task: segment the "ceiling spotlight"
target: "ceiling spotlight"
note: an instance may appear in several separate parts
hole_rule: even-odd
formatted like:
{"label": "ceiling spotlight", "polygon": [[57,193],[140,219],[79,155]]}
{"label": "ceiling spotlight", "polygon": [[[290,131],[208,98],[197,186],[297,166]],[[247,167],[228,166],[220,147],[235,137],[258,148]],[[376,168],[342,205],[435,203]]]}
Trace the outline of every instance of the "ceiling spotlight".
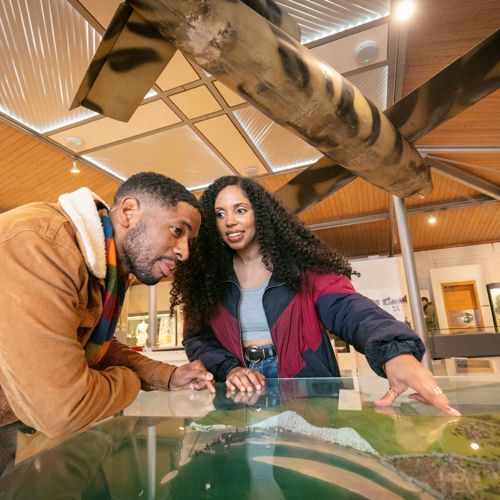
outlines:
{"label": "ceiling spotlight", "polygon": [[401,21],[404,21],[410,18],[414,14],[415,8],[415,2],[412,0],[401,0],[396,7],[396,18]]}
{"label": "ceiling spotlight", "polygon": [[78,148],[83,146],[84,144],[84,142],[82,138],[75,136],[69,136],[65,138],[65,142],[71,147],[75,147]]}
{"label": "ceiling spotlight", "polygon": [[245,168],[244,172],[244,176],[247,177],[254,177],[256,176],[258,172],[258,168],[255,166],[249,166]]}
{"label": "ceiling spotlight", "polygon": [[430,216],[428,219],[428,223],[432,225],[436,224],[437,222],[437,218],[434,216]]}
{"label": "ceiling spotlight", "polygon": [[71,167],[70,171],[72,174],[76,174],[80,173],[80,170],[78,166],[76,161],[73,160],[72,163],[72,169]]}
{"label": "ceiling spotlight", "polygon": [[367,65],[373,63],[377,59],[379,51],[379,46],[377,41],[373,40],[368,40],[359,44],[355,49],[355,59],[358,65]]}

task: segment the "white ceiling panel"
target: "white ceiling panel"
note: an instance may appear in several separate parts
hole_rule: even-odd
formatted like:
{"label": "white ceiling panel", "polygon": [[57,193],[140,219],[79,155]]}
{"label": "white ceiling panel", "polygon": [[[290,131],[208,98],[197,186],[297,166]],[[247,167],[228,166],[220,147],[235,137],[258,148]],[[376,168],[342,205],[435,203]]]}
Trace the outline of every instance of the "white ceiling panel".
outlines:
{"label": "white ceiling panel", "polygon": [[192,89],[169,96],[169,97],[178,108],[190,119],[212,113],[221,110],[221,107],[213,95],[205,85],[201,85]]}
{"label": "white ceiling panel", "polygon": [[[76,152],[80,152],[88,150],[154,130],[180,122],[182,120],[161,100],[156,100],[140,106],[133,115],[129,122],[122,122],[108,118],[104,118],[97,120],[54,134],[50,138]],[[75,137],[81,139],[81,144],[69,143],[67,137]]]}
{"label": "white ceiling panel", "polygon": [[138,172],[152,170],[162,173],[173,178],[192,189],[207,185],[220,176],[232,174],[232,172],[189,126],[182,126],[106,148],[83,157],[121,176],[126,178]]}
{"label": "white ceiling panel", "polygon": [[274,122],[256,109],[250,106],[243,109],[233,112],[245,131],[256,145],[264,158],[274,172],[299,167],[313,163],[324,155],[297,136]]}
{"label": "white ceiling panel", "polygon": [[383,110],[387,108],[387,95],[388,73],[388,65],[345,76],[361,91],[361,92]]}
{"label": "white ceiling panel", "polygon": [[195,123],[195,125],[228,162],[242,175],[247,175],[250,170],[254,176],[269,173],[265,167],[238,130],[231,121],[228,116],[224,115]]}
{"label": "white ceiling panel", "polygon": [[313,53],[324,61],[339,73],[343,73],[358,69],[366,66],[355,61],[356,49],[360,44],[371,40],[377,44],[378,50],[376,57],[370,58],[369,65],[387,60],[388,24],[384,24],[316,47],[311,49]]}
{"label": "white ceiling panel", "polygon": [[66,0],[17,0],[2,2],[0,12],[0,111],[40,133],[55,129],[95,115],[96,114],[81,107],[69,113],[69,108],[75,94],[100,41],[100,36],[79,14]]}
{"label": "white ceiling panel", "polygon": [[200,78],[198,74],[193,68],[189,62],[180,51],[176,51],[174,55],[155,83],[164,91],[170,90],[195,81],[199,80]]}
{"label": "white ceiling panel", "polygon": [[246,101],[240,96],[235,92],[219,81],[214,81],[213,83],[229,107],[231,107],[245,103]]}
{"label": "white ceiling panel", "polygon": [[380,18],[388,15],[390,10],[390,0],[358,0],[354,2],[350,0],[280,0],[276,2],[284,7],[300,26],[302,37],[302,43],[307,43]]}

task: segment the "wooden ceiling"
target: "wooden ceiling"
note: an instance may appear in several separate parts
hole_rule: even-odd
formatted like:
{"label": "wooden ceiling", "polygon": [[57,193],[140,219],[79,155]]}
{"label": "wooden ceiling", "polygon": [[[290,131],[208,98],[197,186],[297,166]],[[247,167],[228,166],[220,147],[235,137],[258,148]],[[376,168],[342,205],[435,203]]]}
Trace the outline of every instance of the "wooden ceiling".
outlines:
{"label": "wooden ceiling", "polygon": [[[409,28],[403,85],[403,95],[412,90],[494,31],[500,24],[500,3],[496,0],[419,0],[417,13]],[[5,211],[27,202],[43,200],[54,201],[61,194],[85,185],[110,202],[119,182],[99,170],[80,164],[81,174],[70,174],[71,158],[34,136],[0,121],[0,211]],[[466,152],[438,153],[433,154],[456,163],[461,168],[495,184],[500,183],[500,93],[496,92],[419,140],[419,145],[467,147]],[[432,226],[426,222],[430,212],[408,215],[414,249],[419,250],[500,241],[500,206],[498,202],[481,205],[472,202],[470,207],[436,211],[438,222]],[[390,195],[360,179],[358,179],[300,215],[305,224],[315,224],[374,214],[390,214]],[[317,231],[317,236],[349,257],[383,254],[400,253],[397,234],[391,219],[360,223]],[[412,209],[429,206],[435,203],[467,200],[478,196],[480,192],[433,172],[434,189],[425,199],[416,198],[407,200],[407,205]],[[300,172],[294,171],[262,177],[258,180],[269,190],[274,191]],[[477,150],[477,146],[497,148],[487,153]]]}

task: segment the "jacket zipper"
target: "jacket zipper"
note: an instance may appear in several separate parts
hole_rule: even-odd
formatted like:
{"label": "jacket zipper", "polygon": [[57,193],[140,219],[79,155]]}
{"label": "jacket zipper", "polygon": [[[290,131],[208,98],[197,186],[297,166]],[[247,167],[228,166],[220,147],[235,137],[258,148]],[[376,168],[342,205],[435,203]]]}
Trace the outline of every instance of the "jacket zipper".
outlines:
{"label": "jacket zipper", "polygon": [[[277,284],[269,286],[269,285],[266,287],[263,293],[262,300],[262,305],[264,312],[266,316],[266,320],[273,344],[274,345],[272,346],[276,346],[276,343],[272,333],[272,329],[270,327],[269,322],[267,318],[266,311],[264,307],[264,296],[266,292],[270,289],[279,287],[285,285],[285,281],[281,283]],[[276,347],[275,348],[276,352],[276,356],[277,355],[277,351]],[[278,377],[279,375],[279,368],[278,370]]]}
{"label": "jacket zipper", "polygon": [[242,296],[241,289],[238,283],[232,280],[225,280],[226,282],[234,284],[237,288],[239,292],[239,295],[237,311],[237,319],[239,335],[239,339],[241,356],[242,359],[245,367],[248,367],[244,354],[243,344],[242,339],[242,335],[240,319],[240,308],[241,300]]}

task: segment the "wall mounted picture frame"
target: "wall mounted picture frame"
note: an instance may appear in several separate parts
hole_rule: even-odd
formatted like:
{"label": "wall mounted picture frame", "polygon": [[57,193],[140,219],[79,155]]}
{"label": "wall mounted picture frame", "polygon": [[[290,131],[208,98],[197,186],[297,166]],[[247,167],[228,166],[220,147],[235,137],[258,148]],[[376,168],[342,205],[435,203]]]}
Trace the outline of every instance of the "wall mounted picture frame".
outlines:
{"label": "wall mounted picture frame", "polygon": [[500,283],[491,283],[486,285],[491,310],[495,327],[495,331],[500,332]]}

